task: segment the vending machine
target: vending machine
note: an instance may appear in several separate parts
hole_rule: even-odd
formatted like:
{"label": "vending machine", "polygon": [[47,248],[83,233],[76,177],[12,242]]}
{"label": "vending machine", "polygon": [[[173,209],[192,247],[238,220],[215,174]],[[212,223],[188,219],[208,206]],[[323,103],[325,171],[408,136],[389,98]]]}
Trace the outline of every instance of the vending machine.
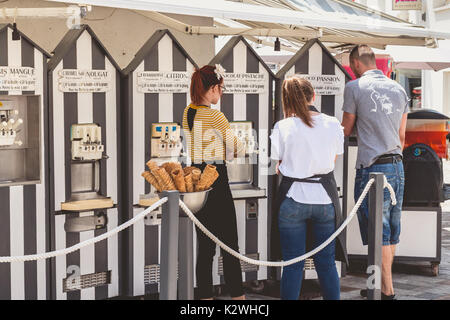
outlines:
{"label": "vending machine", "polygon": [[[47,252],[50,248],[50,221],[48,213],[48,181],[49,165],[46,156],[48,152],[47,107],[47,59],[51,56],[13,25],[0,25],[0,222],[0,256],[21,256]],[[0,263],[0,300],[41,300],[50,298],[50,263],[45,260],[22,262]]]}
{"label": "vending machine", "polygon": [[[54,50],[54,54],[48,64],[49,79],[50,143],[49,148],[51,165],[53,169],[50,175],[50,211],[52,234],[51,242],[53,250],[63,249],[103,234],[123,223],[121,200],[121,152],[120,69],[93,31],[89,26],[85,25],[78,29],[70,30]],[[121,289],[119,281],[122,269],[121,256],[121,232],[99,242],[64,256],[58,256],[52,259],[52,291],[54,299],[86,300],[103,299],[119,296]]]}

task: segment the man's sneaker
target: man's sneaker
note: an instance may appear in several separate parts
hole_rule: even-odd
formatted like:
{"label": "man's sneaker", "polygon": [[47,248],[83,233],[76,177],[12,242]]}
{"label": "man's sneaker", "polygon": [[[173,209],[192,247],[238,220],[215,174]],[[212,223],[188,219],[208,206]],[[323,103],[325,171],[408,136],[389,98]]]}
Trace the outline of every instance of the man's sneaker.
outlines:
{"label": "man's sneaker", "polygon": [[367,289],[364,289],[360,290],[360,295],[363,297],[367,298]]}
{"label": "man's sneaker", "polygon": [[397,300],[396,297],[396,295],[395,294],[391,295],[386,295],[383,293],[381,293],[381,300]]}
{"label": "man's sneaker", "polygon": [[[397,300],[395,294],[393,295],[385,295],[385,294],[381,292],[381,300]],[[363,297],[367,298],[367,289],[363,289],[360,291],[360,295]]]}

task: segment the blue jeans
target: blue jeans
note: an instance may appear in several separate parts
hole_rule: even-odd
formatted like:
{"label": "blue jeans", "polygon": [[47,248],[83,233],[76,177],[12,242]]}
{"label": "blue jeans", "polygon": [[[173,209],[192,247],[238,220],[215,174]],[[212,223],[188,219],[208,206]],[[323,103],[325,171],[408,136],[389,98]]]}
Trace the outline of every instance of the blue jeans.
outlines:
{"label": "blue jeans", "polygon": [[[314,248],[316,248],[330,237],[335,231],[335,211],[332,204],[322,205],[305,204],[299,203],[290,198],[286,198],[281,204],[279,216],[279,225],[282,255],[284,261],[292,259],[305,254],[306,240],[306,221],[311,219],[314,239]],[[319,278],[322,295],[325,300],[340,300],[340,284],[335,262],[335,241],[333,240],[328,246],[313,256],[315,268]],[[300,293],[303,277],[304,261],[302,261],[283,268],[281,283],[281,299],[288,300],[297,300]]]}
{"label": "blue jeans", "polygon": [[[401,214],[405,181],[403,163],[400,161],[393,164],[376,164],[366,168],[357,169],[356,173],[354,195],[356,203],[359,198],[366,185],[370,179],[370,173],[377,172],[383,173],[395,191],[397,203],[394,207],[391,203],[391,199],[390,194],[387,188],[384,189],[383,218],[383,246],[394,245],[398,244],[401,228]],[[366,197],[357,213],[363,245],[368,245],[368,197]]]}

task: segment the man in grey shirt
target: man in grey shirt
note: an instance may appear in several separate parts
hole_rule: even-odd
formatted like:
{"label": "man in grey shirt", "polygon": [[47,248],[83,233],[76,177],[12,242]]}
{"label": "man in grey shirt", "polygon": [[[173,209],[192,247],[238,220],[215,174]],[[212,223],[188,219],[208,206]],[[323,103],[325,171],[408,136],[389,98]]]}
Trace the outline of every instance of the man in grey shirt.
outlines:
{"label": "man in grey shirt", "polygon": [[[385,194],[383,212],[382,280],[382,299],[389,300],[395,299],[392,277],[392,265],[395,254],[395,247],[399,243],[401,211],[403,199],[404,181],[404,175],[402,159],[409,100],[405,91],[398,83],[390,79],[377,69],[375,55],[370,47],[366,45],[358,45],[350,52],[350,66],[357,79],[347,84],[344,93],[343,120],[342,124],[346,136],[350,135],[356,126],[358,146],[354,195],[356,203],[369,180],[370,172],[383,172],[396,193],[397,204],[393,207],[389,196]],[[358,212],[358,218],[363,245],[367,245],[368,206],[366,197]],[[367,290],[361,290],[361,295],[366,296]]]}

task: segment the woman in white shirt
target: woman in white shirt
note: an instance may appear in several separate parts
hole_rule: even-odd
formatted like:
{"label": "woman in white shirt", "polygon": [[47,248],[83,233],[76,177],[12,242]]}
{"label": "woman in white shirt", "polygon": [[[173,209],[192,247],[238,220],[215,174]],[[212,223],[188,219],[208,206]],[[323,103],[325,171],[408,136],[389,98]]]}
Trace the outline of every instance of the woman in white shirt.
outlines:
{"label": "woman in white shirt", "polygon": [[[276,123],[271,138],[272,151],[271,158],[278,161],[277,173],[283,176],[278,195],[278,225],[282,258],[286,261],[300,256],[323,243],[331,236],[343,221],[333,172],[337,156],[343,154],[344,134],[339,121],[335,118],[312,110],[316,110],[312,105],[315,96],[313,87],[307,80],[294,76],[283,81],[282,98],[284,119]],[[340,285],[335,260],[339,260],[348,263],[342,236],[332,242],[313,257],[323,296],[326,300],[338,300],[340,296]],[[300,293],[303,276],[304,261],[283,268],[281,284],[281,298],[297,300]],[[313,236],[307,239],[307,232]]]}

